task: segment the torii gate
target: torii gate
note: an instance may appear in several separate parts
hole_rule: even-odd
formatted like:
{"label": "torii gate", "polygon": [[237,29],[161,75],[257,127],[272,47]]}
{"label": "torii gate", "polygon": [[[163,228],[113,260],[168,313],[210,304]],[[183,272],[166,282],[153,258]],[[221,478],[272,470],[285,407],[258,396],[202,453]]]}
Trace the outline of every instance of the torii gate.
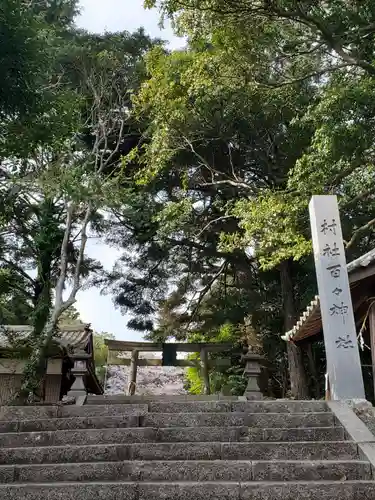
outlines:
{"label": "torii gate", "polygon": [[[105,343],[108,348],[108,353],[107,366],[114,365],[130,366],[130,372],[129,395],[134,395],[136,386],[137,372],[138,366],[165,366],[188,367],[201,367],[204,384],[204,394],[210,394],[209,366],[230,366],[231,362],[229,358],[208,361],[208,352],[218,352],[233,351],[233,344],[229,343],[161,343],[139,342],[130,342],[106,339]],[[177,352],[196,353],[200,353],[201,364],[194,360],[177,360]],[[163,354],[162,359],[139,359],[139,352],[154,352],[160,350]],[[131,352],[131,359],[119,358],[118,352]],[[238,349],[238,353],[242,352]]]}

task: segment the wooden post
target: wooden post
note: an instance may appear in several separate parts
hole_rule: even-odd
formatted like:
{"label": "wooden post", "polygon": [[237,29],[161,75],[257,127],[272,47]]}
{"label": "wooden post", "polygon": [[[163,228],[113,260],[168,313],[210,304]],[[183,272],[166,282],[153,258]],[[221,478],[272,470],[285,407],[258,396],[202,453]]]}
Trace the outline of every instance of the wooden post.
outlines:
{"label": "wooden post", "polygon": [[371,346],[372,368],[373,377],[374,385],[374,400],[375,398],[375,304],[374,304],[370,307],[369,314],[369,329]]}
{"label": "wooden post", "polygon": [[131,355],[130,374],[129,391],[128,391],[130,396],[133,396],[135,393],[136,386],[137,372],[137,368],[139,355],[139,351],[137,350],[133,350]]}
{"label": "wooden post", "polygon": [[202,373],[204,385],[204,394],[209,395],[211,394],[210,387],[209,373],[208,364],[208,355],[207,350],[203,348],[200,352],[201,361],[202,365]]}

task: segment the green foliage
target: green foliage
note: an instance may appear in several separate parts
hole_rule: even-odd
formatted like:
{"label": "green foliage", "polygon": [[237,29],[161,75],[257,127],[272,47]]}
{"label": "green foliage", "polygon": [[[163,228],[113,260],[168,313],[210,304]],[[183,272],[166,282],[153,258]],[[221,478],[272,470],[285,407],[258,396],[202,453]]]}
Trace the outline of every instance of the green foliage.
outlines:
{"label": "green foliage", "polygon": [[32,108],[38,99],[38,91],[37,86],[41,76],[42,68],[46,61],[46,52],[42,32],[43,26],[41,20],[35,17],[30,3],[22,0],[3,0],[0,6],[0,64],[1,68],[0,85],[0,117],[4,120],[4,114],[11,113],[24,113]]}
{"label": "green foliage", "polygon": [[[186,371],[184,387],[190,394],[194,395],[198,395],[203,393],[204,384],[203,383],[203,379],[201,376],[200,369],[192,367],[186,368]],[[189,355],[188,359],[195,360],[199,361],[199,354]]]}
{"label": "green foliage", "polygon": [[115,338],[113,334],[105,333],[97,333],[95,332],[93,337],[94,341],[94,359],[95,363],[96,373],[99,379],[102,383],[104,382],[105,374],[107,367],[108,349],[105,344],[105,339],[113,339]]}
{"label": "green foliage", "polygon": [[[7,0],[0,6],[0,154],[2,181],[0,188],[0,313],[5,322],[28,321],[41,333],[51,312],[52,294],[61,266],[61,245],[69,202],[74,208],[68,252],[66,282],[76,273],[80,229],[88,206],[92,231],[124,250],[114,270],[106,276],[98,264],[85,258],[78,272],[88,285],[91,279],[116,295],[116,304],[132,316],[130,326],[147,332],[149,339],[190,339],[197,331],[201,340],[216,341],[226,339],[236,345],[250,344],[261,350],[272,367],[271,393],[284,396],[287,391],[285,347],[279,336],[315,294],[307,204],[312,194],[338,194],[349,259],[374,246],[374,103],[375,49],[373,35],[375,8],[373,2],[319,1],[176,0],[146,1],[147,7],[160,6],[161,14],[171,18],[177,31],[189,37],[186,50],[167,52],[159,41],[153,41],[142,32],[93,35],[74,28],[77,1],[67,0],[35,3]],[[213,392],[228,384],[235,395],[243,391],[242,367],[238,356],[232,358],[232,370],[211,372]],[[192,392],[201,389],[200,373],[190,369],[187,382]],[[33,372],[43,372],[39,358],[46,346],[37,342]],[[98,367],[102,370],[107,352],[98,339]],[[301,366],[292,368],[295,381],[302,376]],[[292,285],[285,291],[285,269]]]}
{"label": "green foliage", "polygon": [[[212,367],[209,372],[210,382],[210,389],[213,394],[220,393],[224,387],[231,395],[243,395],[247,383],[246,379],[243,375],[243,366],[238,355],[231,355],[231,353],[222,353],[218,354],[211,354],[211,359],[231,358],[231,366],[226,368]],[[212,331],[204,334],[200,333],[189,334],[188,341],[193,342],[227,342],[232,343],[234,348],[240,346],[240,338],[243,332],[241,328],[235,326],[229,323],[225,323],[216,331]],[[189,367],[186,371],[185,387],[190,394],[202,394],[204,386],[203,380],[200,368]],[[188,358],[200,362],[200,358],[199,354],[192,354]]]}
{"label": "green foliage", "polygon": [[[276,109],[283,111],[278,123],[285,125],[285,103],[292,104],[291,109],[294,114],[288,124],[290,149],[283,151],[290,162],[281,182],[263,187],[257,199],[240,200],[227,212],[240,218],[239,231],[232,235],[221,234],[223,248],[231,249],[250,245],[257,248],[257,254],[263,267],[271,268],[288,258],[298,260],[311,253],[307,209],[311,194],[329,193],[339,195],[345,234],[350,254],[357,255],[360,247],[372,240],[373,191],[370,184],[373,174],[373,89],[375,47],[371,33],[375,10],[372,2],[363,2],[360,9],[353,3],[336,0],[328,5],[323,2],[258,2],[210,0],[178,2],[174,0],[166,0],[158,3],[162,14],[173,18],[181,32],[188,36],[193,47],[206,54],[223,47],[226,55],[231,57],[236,68],[229,66],[237,83],[240,75],[263,94],[258,101],[269,105],[270,96],[281,99]],[[305,89],[309,88],[310,102],[302,108],[296,102],[298,86]],[[145,6],[152,7],[157,3],[149,0]],[[217,76],[218,82],[225,71]],[[357,212],[353,218],[353,206]]]}
{"label": "green foliage", "polygon": [[[27,322],[33,325],[34,350],[27,367],[28,376],[23,379],[23,397],[37,388],[45,368],[44,357],[64,305],[59,304],[63,289],[69,284],[72,290],[69,304],[74,303],[76,292],[102,271],[100,264],[85,257],[86,227],[102,235],[104,211],[123,202],[126,192],[120,179],[122,155],[130,151],[139,132],[131,115],[131,96],[144,74],[143,54],[155,43],[143,32],[94,35],[79,30],[73,25],[78,2],[74,0],[60,0],[45,2],[9,1],[0,7],[0,35],[5,37],[0,52],[2,67],[0,99],[0,164],[1,171],[0,200],[2,216],[0,238],[0,269],[4,271],[4,285],[0,292],[0,310],[5,320],[16,321],[9,313],[9,307],[18,299],[24,306],[16,312],[31,311]],[[18,281],[17,294],[7,286]],[[32,375],[40,378],[31,380]]]}
{"label": "green foliage", "polygon": [[60,317],[59,322],[60,325],[83,325],[83,323],[80,317],[80,313],[78,311],[74,306],[71,306],[63,312]]}
{"label": "green foliage", "polygon": [[[155,204],[153,221],[160,224],[151,237],[164,252],[163,269],[170,265],[169,283],[174,286],[172,293],[160,292],[166,294],[152,312],[159,310],[159,326],[149,337],[177,336],[183,338],[216,319],[215,332],[226,321],[225,314],[235,317],[233,324],[244,324],[246,312],[269,360],[275,369],[274,382],[285,393],[285,352],[276,335],[290,324],[315,291],[307,205],[312,194],[338,194],[349,259],[371,248],[374,242],[373,119],[374,42],[371,34],[375,10],[372,2],[364,2],[359,10],[355,4],[337,0],[328,5],[324,2],[260,2],[209,0],[145,1],[147,7],[160,6],[162,14],[172,18],[178,31],[188,36],[189,44],[186,50],[167,54],[160,50],[151,51],[147,59],[149,78],[135,100],[139,115],[148,118],[148,143],[142,145],[139,157],[143,167],[138,175],[151,193],[163,193],[163,206]],[[142,254],[142,272],[150,272],[157,263],[157,252]],[[286,265],[294,283],[281,295],[279,285]],[[291,366],[294,380],[302,379],[302,366]],[[242,295],[242,288],[253,298],[247,304]],[[182,206],[192,208],[180,217]],[[203,328],[206,339],[211,330]],[[243,303],[231,301],[241,296]],[[207,304],[213,311],[207,315]]]}

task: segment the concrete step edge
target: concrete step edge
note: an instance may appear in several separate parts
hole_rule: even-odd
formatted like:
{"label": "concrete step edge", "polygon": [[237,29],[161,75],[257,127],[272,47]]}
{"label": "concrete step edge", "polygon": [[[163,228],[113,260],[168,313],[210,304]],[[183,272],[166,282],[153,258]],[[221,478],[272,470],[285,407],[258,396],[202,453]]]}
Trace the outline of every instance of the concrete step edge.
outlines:
{"label": "concrete step edge", "polygon": [[[155,415],[159,416],[182,415],[231,415],[264,416],[271,417],[276,416],[295,417],[318,416],[323,416],[328,415],[333,416],[333,413],[329,411],[313,412],[298,412],[294,413],[272,412],[266,412],[232,411],[219,411],[215,412],[211,411],[183,412],[151,412],[149,411],[145,412],[141,409],[137,412],[125,412],[122,414],[105,414],[105,405],[101,406],[100,405],[92,408],[89,406],[82,406],[78,407],[72,406],[78,414],[82,411],[83,415],[72,415],[52,416],[37,418],[17,418],[10,420],[0,420],[0,424],[4,424],[16,421],[17,422],[21,422],[33,420],[62,420],[72,418],[87,418],[122,417],[146,416]],[[85,414],[85,409],[92,410],[101,410],[103,413],[99,415],[93,415]],[[108,408],[111,409],[122,409],[123,405],[114,405]]]}
{"label": "concrete step edge", "polygon": [[[106,421],[103,428],[109,428],[108,423],[120,427],[196,427],[202,423],[202,427],[206,427],[217,420],[215,427],[242,426],[253,427],[259,419],[264,422],[259,427],[265,428],[269,422],[271,426],[275,419],[274,427],[286,427],[282,424],[277,426],[277,421],[291,425],[296,422],[295,428],[306,422],[311,427],[330,427],[335,426],[335,420],[332,413],[326,412],[296,414],[232,412],[201,412],[197,413],[146,413],[142,415],[138,414],[96,415],[68,416],[52,418],[29,419],[31,418],[0,421],[0,433],[13,432],[35,432],[41,430],[67,430],[77,428],[95,428],[100,421]],[[236,419],[243,419],[243,423],[236,423]],[[189,425],[189,421],[197,420],[195,424]],[[153,426],[153,420],[156,422]],[[182,423],[186,421],[187,425]]]}
{"label": "concrete step edge", "polygon": [[[275,417],[280,415],[286,418],[318,417],[333,416],[332,412],[328,411],[324,412],[283,413],[272,412],[262,413],[253,413],[245,411],[211,412],[142,412],[140,409],[139,413],[110,414],[108,415],[103,414],[99,415],[69,415],[50,417],[37,418],[37,419],[32,418],[5,420],[0,420],[0,424],[4,426],[7,424],[37,421],[61,421],[69,419],[87,419],[118,418],[156,416],[160,417],[164,416],[168,417],[172,415],[177,416],[183,415],[196,416],[211,416],[216,415],[257,417],[257,418],[265,416],[269,418]],[[85,408],[91,408],[82,406],[83,407],[76,407],[78,412]],[[101,409],[101,407],[96,406],[95,408]]]}
{"label": "concrete step edge", "polygon": [[[89,482],[76,481],[72,482],[37,483],[20,483],[0,484],[0,489],[8,487],[13,488],[20,487],[26,489],[32,487],[43,487],[50,488],[51,486],[63,488],[69,486],[91,486],[112,485],[116,486],[127,485],[135,485],[139,484],[146,485],[171,486],[171,482],[165,481],[146,481],[141,483],[136,481],[107,481]],[[256,487],[259,486],[281,486],[286,484],[284,481],[253,481],[249,482],[229,481],[205,481],[199,482],[181,481],[177,481],[172,484],[174,485],[196,485],[207,484],[211,485],[222,484],[233,484],[248,485]],[[346,485],[353,485],[364,484],[375,485],[375,480],[348,480],[338,481],[323,480],[319,481],[291,481],[287,483],[289,485],[296,484],[309,486],[312,484],[319,484],[335,486],[339,484]]]}
{"label": "concrete step edge", "polygon": [[173,443],[180,442],[190,443],[223,442],[297,442],[303,441],[316,442],[329,440],[334,441],[347,441],[342,427],[285,428],[256,428],[243,426],[205,427],[167,427],[163,428],[151,427],[112,427],[85,428],[81,429],[51,430],[28,432],[13,432],[0,434],[0,447],[7,448],[21,447],[23,448],[66,445],[113,444],[156,443],[163,442]]}
{"label": "concrete step edge", "polygon": [[[74,433],[78,432],[83,433],[88,433],[92,431],[108,431],[112,430],[117,431],[135,431],[147,429],[148,430],[184,431],[195,430],[197,427],[181,427],[178,426],[174,427],[104,427],[90,428],[66,429],[31,431],[9,432],[0,433],[0,435],[8,436],[31,435],[63,433]],[[344,429],[340,426],[314,427],[303,428],[297,427],[284,428],[276,427],[256,427],[250,426],[234,425],[232,426],[203,426],[198,428],[202,430],[232,430],[250,429],[256,431],[304,431],[326,431],[340,429]]]}
{"label": "concrete step edge", "polygon": [[204,443],[198,442],[192,443],[180,442],[116,444],[101,444],[53,446],[0,448],[0,463],[4,465],[58,463],[69,463],[135,460],[150,461],[161,460],[165,461],[178,460],[252,460],[261,459],[265,460],[286,459],[298,460],[302,459],[317,460],[335,459],[346,460],[357,460],[359,456],[357,444],[343,441],[269,442],[210,442]]}
{"label": "concrete step edge", "polygon": [[171,465],[176,464],[194,464],[211,465],[227,463],[242,465],[261,464],[276,464],[299,465],[306,465],[306,466],[319,464],[330,465],[340,464],[347,465],[353,464],[362,465],[369,465],[368,461],[359,459],[345,460],[291,460],[287,459],[267,460],[230,460],[226,459],[220,460],[158,460],[134,460],[112,461],[83,462],[65,463],[64,462],[39,464],[16,464],[8,465],[0,464],[0,469],[8,467],[20,468],[25,467],[37,468],[38,467],[44,466],[52,468],[69,465],[77,467],[90,464],[98,465],[111,465],[126,464],[133,465],[149,463],[156,465],[159,463],[167,463]]}
{"label": "concrete step edge", "polygon": [[[341,445],[344,443],[350,445],[357,446],[356,443],[349,441],[299,441],[295,442],[275,441],[251,441],[247,442],[219,441],[213,441],[211,442],[205,442],[206,445],[241,445],[245,446],[256,445],[267,445],[271,446],[284,445],[299,446],[306,445],[310,446],[317,445]],[[132,443],[95,444],[85,445],[55,445],[47,446],[46,448],[59,448],[63,449],[70,448],[79,448],[86,447],[84,448],[98,447],[119,446],[130,445],[128,446],[149,445],[162,446],[166,445],[170,446],[177,445],[185,445],[192,444],[196,445],[203,444],[200,442],[186,442],[182,441],[178,442],[161,442],[143,443],[136,442]],[[14,450],[24,450],[26,447],[10,447],[8,448],[3,448],[1,449],[9,451]],[[44,448],[39,446],[29,447],[27,449]]]}
{"label": "concrete step edge", "polygon": [[61,463],[51,464],[30,464],[6,466],[0,466],[0,483],[12,484],[13,482],[33,484],[38,483],[64,482],[77,481],[82,477],[87,481],[134,481],[142,483],[155,481],[184,482],[206,482],[218,480],[244,482],[277,480],[281,479],[287,482],[302,480],[308,481],[325,480],[340,480],[344,475],[347,480],[369,480],[373,478],[370,463],[357,460],[347,461],[296,461],[278,461],[270,460],[266,461],[226,460],[179,460],[167,461],[127,460],[114,462],[79,462],[72,464]]}

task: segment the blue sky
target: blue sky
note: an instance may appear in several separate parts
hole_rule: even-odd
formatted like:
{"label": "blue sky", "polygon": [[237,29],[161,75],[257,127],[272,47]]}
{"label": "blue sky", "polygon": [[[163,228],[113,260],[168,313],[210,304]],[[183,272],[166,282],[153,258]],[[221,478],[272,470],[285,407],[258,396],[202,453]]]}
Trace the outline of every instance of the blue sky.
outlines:
{"label": "blue sky", "polygon": [[[81,0],[81,14],[76,21],[77,25],[92,32],[117,31],[126,30],[132,32],[143,26],[148,34],[153,37],[158,37],[168,41],[170,48],[178,48],[183,46],[183,40],[174,36],[171,28],[168,23],[162,31],[159,26],[159,13],[154,10],[144,11],[143,6],[143,0]],[[97,331],[103,331],[115,334],[117,339],[128,340],[142,339],[139,333],[128,330],[126,326],[127,320],[114,306],[110,296],[101,296],[100,291],[95,289],[83,290],[78,294],[76,306],[80,313],[83,321],[91,323],[93,328]],[[88,254],[102,262],[105,267],[110,269],[119,255],[118,251],[105,245],[100,241],[93,239],[88,242]]]}

